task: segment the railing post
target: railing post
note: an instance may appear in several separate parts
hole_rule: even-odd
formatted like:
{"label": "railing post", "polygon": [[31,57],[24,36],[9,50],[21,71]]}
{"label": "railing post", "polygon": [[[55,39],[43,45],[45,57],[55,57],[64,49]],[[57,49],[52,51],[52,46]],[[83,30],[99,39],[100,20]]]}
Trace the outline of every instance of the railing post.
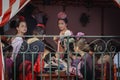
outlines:
{"label": "railing post", "polygon": [[67,57],[68,61],[67,66],[67,71],[68,75],[67,76],[67,80],[70,80],[69,75],[70,77],[69,68],[69,36],[67,36],[67,40],[66,45],[67,49],[66,54],[67,52]]}

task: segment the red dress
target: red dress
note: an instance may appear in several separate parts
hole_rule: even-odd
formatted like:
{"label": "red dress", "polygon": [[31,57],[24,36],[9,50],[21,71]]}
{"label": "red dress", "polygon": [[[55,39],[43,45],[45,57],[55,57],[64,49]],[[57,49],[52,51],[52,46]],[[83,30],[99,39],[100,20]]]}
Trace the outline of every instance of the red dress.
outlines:
{"label": "red dress", "polygon": [[[19,68],[20,71],[18,71],[22,73],[20,74],[19,75],[19,80],[24,80],[22,79],[27,80],[32,80],[32,76],[33,78],[32,73],[32,62],[30,61],[24,61],[24,64],[22,63]],[[36,80],[37,73],[40,73],[40,71],[43,71],[44,65],[44,61],[42,61],[44,60],[40,61],[42,57],[41,58],[41,54],[39,54],[36,61],[35,60],[34,67],[34,80]],[[23,77],[23,64],[25,67],[25,75]],[[41,66],[41,64],[42,64],[42,65]]]}

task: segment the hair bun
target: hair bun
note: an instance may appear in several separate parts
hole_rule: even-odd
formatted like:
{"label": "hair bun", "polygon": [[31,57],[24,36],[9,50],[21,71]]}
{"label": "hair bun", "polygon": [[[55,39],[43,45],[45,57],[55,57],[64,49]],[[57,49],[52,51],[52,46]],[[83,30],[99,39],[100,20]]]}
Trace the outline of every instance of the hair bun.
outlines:
{"label": "hair bun", "polygon": [[24,16],[20,16],[18,17],[20,21],[24,21],[25,20]]}
{"label": "hair bun", "polygon": [[59,19],[63,19],[67,18],[67,16],[65,12],[59,12],[57,16],[58,16]]}
{"label": "hair bun", "polygon": [[19,16],[16,18],[16,22],[18,22],[25,21],[25,20],[24,16]]}

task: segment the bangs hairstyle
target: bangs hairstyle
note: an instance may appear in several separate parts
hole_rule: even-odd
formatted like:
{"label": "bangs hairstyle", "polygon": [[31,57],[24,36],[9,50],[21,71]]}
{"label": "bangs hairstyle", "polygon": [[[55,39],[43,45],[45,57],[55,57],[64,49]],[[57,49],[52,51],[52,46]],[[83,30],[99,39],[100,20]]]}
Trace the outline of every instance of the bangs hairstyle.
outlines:
{"label": "bangs hairstyle", "polygon": [[16,27],[20,27],[19,26],[21,22],[25,22],[26,24],[25,18],[23,16],[19,16],[16,20]]}
{"label": "bangs hairstyle", "polygon": [[77,47],[81,50],[85,52],[89,52],[90,49],[88,44],[87,43],[86,39],[82,38],[76,42],[75,45]]}
{"label": "bangs hairstyle", "polygon": [[66,24],[68,23],[68,19],[67,18],[61,19],[63,18],[58,18],[58,22],[59,20],[63,20]]}
{"label": "bangs hairstyle", "polygon": [[19,27],[21,22],[25,22],[26,24],[26,21],[25,20],[21,20],[16,22],[16,27]]}

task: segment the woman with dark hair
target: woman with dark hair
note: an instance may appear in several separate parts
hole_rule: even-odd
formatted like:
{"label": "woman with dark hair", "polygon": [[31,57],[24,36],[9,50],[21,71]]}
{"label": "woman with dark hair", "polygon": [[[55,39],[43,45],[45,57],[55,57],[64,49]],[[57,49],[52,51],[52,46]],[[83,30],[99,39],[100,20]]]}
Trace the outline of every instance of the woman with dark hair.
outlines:
{"label": "woman with dark hair", "polygon": [[20,49],[23,42],[23,39],[24,35],[27,31],[27,26],[25,20],[23,19],[18,18],[18,20],[16,22],[16,29],[17,31],[16,36],[11,39],[11,44],[13,48],[13,50],[11,58],[13,61],[15,59]]}
{"label": "woman with dark hair", "polygon": [[[65,52],[67,48],[66,47],[66,43],[67,39],[66,38],[67,36],[71,36],[72,34],[72,33],[68,28],[68,21],[66,13],[62,12],[58,13],[58,26],[60,30],[60,34],[59,32],[60,38],[54,37],[54,39],[53,39],[57,44],[58,46],[57,51],[60,52]],[[62,55],[62,57],[63,57],[63,56]],[[65,56],[64,55],[64,57],[65,57]]]}
{"label": "woman with dark hair", "polygon": [[[36,37],[38,35],[42,35],[44,34],[43,25],[41,24],[42,25],[37,25],[35,29],[33,31],[33,38],[29,38],[26,42],[23,43],[21,48],[19,52],[20,53],[17,57],[17,61],[16,59],[17,65],[16,64],[17,72],[17,80],[24,80],[22,79],[27,80],[37,80],[37,75],[41,73],[43,71],[44,63],[44,59],[43,61],[42,57],[44,53],[44,46],[45,48],[43,41],[42,43],[42,38]],[[23,53],[25,56],[25,60],[23,60]],[[25,76],[23,73],[23,69],[25,69]],[[26,48],[24,51],[22,47]],[[33,67],[32,65],[33,63]],[[33,71],[33,75],[32,73]]]}
{"label": "woman with dark hair", "polygon": [[27,4],[23,13],[25,14],[23,14],[25,18],[28,30],[26,33],[28,35],[32,35],[32,33],[37,24],[37,22],[34,16],[34,11],[35,13],[36,7],[32,4],[28,4],[28,6]]}
{"label": "woman with dark hair", "polygon": [[67,26],[68,22],[67,16],[64,12],[60,12],[59,14],[58,12],[58,26],[60,30],[60,34],[58,35],[63,36],[68,36],[72,35],[72,33],[68,28],[68,24]]}

